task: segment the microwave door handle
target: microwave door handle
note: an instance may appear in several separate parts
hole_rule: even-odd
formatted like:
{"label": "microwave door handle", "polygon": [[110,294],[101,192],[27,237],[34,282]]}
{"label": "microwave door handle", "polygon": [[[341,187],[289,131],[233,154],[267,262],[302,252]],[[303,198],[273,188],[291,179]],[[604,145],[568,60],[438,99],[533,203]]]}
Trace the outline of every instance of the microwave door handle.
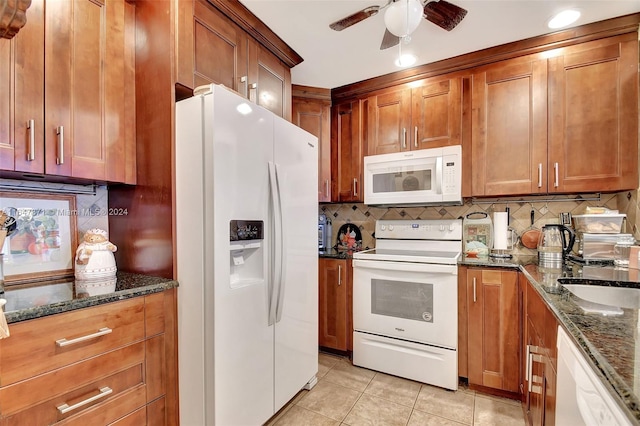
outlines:
{"label": "microwave door handle", "polygon": [[442,157],[437,157],[436,160],[436,174],[435,172],[436,178],[436,193],[438,194],[442,194],[442,164],[443,160]]}

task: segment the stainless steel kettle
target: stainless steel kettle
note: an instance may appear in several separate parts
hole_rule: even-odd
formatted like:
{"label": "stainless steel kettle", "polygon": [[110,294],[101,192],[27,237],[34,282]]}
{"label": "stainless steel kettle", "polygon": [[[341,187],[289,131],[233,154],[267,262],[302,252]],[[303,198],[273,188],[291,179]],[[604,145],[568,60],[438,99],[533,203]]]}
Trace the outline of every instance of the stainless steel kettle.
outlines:
{"label": "stainless steel kettle", "polygon": [[574,245],[575,239],[575,234],[573,230],[565,225],[557,224],[547,224],[542,228],[537,246],[539,262],[542,265],[561,264]]}

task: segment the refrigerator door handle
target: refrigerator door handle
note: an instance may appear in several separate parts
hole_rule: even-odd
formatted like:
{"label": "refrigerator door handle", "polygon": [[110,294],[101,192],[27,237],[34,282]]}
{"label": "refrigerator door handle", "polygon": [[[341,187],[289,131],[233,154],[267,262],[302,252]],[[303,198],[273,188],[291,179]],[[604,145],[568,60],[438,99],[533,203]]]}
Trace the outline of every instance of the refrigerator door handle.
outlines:
{"label": "refrigerator door handle", "polygon": [[280,219],[280,232],[276,239],[276,253],[279,253],[279,279],[277,283],[278,287],[278,296],[276,310],[276,323],[281,321],[284,301],[285,285],[284,283],[286,274],[286,265],[284,253],[285,244],[284,239],[284,222],[282,204],[281,181],[282,177],[278,171],[279,167],[276,163],[275,167],[278,198],[278,204],[279,214],[275,217]]}
{"label": "refrigerator door handle", "polygon": [[281,229],[282,225],[280,213],[280,203],[276,170],[275,163],[269,161],[268,166],[272,213],[273,227],[273,232],[270,246],[272,250],[272,263],[270,266],[270,282],[268,326],[274,325],[276,321],[276,314],[280,277],[281,253],[278,244],[282,231]]}

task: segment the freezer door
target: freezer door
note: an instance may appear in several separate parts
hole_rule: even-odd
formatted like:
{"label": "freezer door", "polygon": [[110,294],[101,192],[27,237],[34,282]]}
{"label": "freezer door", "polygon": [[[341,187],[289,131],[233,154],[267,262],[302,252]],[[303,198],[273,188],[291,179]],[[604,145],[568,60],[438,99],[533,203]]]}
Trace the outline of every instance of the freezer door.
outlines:
{"label": "freezer door", "polygon": [[274,158],[282,206],[283,236],[281,242],[283,251],[282,282],[278,289],[278,304],[276,312],[275,351],[275,411],[283,406],[317,374],[318,358],[318,264],[316,239],[317,231],[317,138],[303,130],[275,116],[274,129]]}
{"label": "freezer door", "polygon": [[[263,424],[273,413],[273,366],[274,362],[273,327],[268,325],[270,281],[268,267],[270,256],[268,248],[271,240],[269,203],[268,165],[273,155],[273,115],[225,89],[216,86],[213,96],[206,96],[205,111],[204,181],[205,215],[203,224],[205,245],[205,293],[212,299],[205,302],[214,309],[207,313],[205,339],[213,338],[206,366],[213,365],[215,381],[215,425],[238,425]],[[265,227],[264,239],[252,248],[248,244],[245,250],[230,242],[230,220],[264,221]],[[214,424],[207,415],[207,424]]]}

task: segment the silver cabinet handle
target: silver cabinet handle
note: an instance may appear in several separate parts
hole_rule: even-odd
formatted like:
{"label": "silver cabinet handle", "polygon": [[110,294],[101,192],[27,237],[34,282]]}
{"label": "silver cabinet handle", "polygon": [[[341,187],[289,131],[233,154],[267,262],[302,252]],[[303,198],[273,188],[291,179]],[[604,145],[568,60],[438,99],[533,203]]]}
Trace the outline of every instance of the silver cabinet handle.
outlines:
{"label": "silver cabinet handle", "polygon": [[542,186],[542,163],[539,163],[538,168],[538,187],[541,188]]}
{"label": "silver cabinet handle", "polygon": [[353,181],[353,190],[354,196],[356,196],[358,195],[357,190],[357,178],[354,178]]}
{"label": "silver cabinet handle", "polygon": [[79,337],[74,339],[68,340],[66,338],[60,339],[55,342],[58,347],[63,347],[79,343],[88,340],[92,339],[108,334],[112,333],[112,329],[107,327],[103,327],[98,332],[91,334]]}
{"label": "silver cabinet handle", "polygon": [[403,128],[402,139],[402,145],[403,149],[405,149],[407,148],[406,141],[407,132],[406,128]]}
{"label": "silver cabinet handle", "polygon": [[35,159],[35,121],[31,118],[27,123],[27,128],[29,131],[29,140],[27,156],[27,161],[34,161]]}
{"label": "silver cabinet handle", "polygon": [[329,180],[327,180],[329,179],[325,180],[325,193],[326,197],[329,197]]}
{"label": "silver cabinet handle", "polygon": [[414,133],[414,147],[417,148],[418,148],[418,126],[415,126]]}
{"label": "silver cabinet handle", "polygon": [[342,279],[340,278],[342,278],[341,273],[342,275],[341,269],[341,265],[338,265],[338,285],[339,287],[342,283]]}
{"label": "silver cabinet handle", "polygon": [[60,414],[64,414],[79,408],[85,405],[105,397],[113,392],[112,388],[107,387],[103,387],[99,389],[100,393],[77,403],[71,406],[65,403],[57,407]]}
{"label": "silver cabinet handle", "polygon": [[554,187],[556,187],[556,189],[559,185],[559,166],[557,162],[555,163],[554,164],[554,170],[555,178]]}
{"label": "silver cabinet handle", "polygon": [[250,100],[255,103],[257,103],[257,83],[253,83],[249,85],[249,100]]}
{"label": "silver cabinet handle", "polygon": [[474,276],[473,281],[473,300],[475,304],[477,300],[476,287],[476,279]]}
{"label": "silver cabinet handle", "polygon": [[248,80],[247,76],[243,76],[240,78],[240,82],[243,83],[244,83],[245,88],[244,93],[245,97],[248,97]]}
{"label": "silver cabinet handle", "polygon": [[64,164],[64,129],[63,125],[56,128],[57,140],[58,140],[57,149],[57,155],[56,164],[60,165]]}

